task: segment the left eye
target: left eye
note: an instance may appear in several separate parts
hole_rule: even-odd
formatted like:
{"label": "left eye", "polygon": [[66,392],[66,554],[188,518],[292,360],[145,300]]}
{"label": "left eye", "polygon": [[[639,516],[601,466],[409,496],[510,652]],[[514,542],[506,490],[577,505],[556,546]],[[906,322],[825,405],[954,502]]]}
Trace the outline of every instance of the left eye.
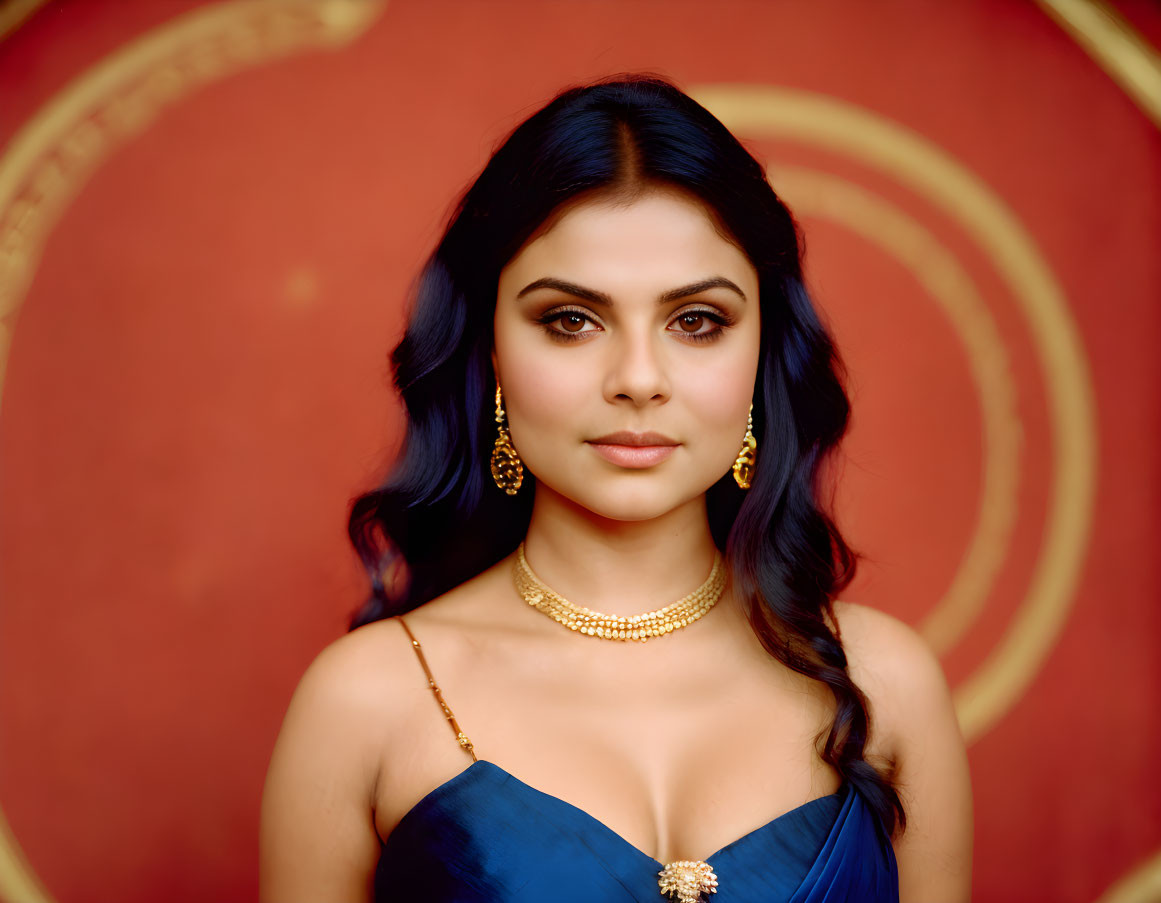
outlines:
{"label": "left eye", "polygon": [[690,311],[678,315],[672,322],[670,327],[672,331],[692,336],[706,336],[716,331],[721,326],[705,311]]}
{"label": "left eye", "polygon": [[579,311],[566,310],[550,314],[541,320],[551,332],[566,338],[578,337],[598,330],[596,325],[589,316]]}
{"label": "left eye", "polygon": [[688,313],[680,316],[676,321],[682,331],[689,332],[700,332],[707,322],[705,315],[697,313]]}
{"label": "left eye", "polygon": [[582,331],[588,319],[582,315],[574,313],[565,313],[560,316],[557,321],[563,331],[571,333],[576,333]]}

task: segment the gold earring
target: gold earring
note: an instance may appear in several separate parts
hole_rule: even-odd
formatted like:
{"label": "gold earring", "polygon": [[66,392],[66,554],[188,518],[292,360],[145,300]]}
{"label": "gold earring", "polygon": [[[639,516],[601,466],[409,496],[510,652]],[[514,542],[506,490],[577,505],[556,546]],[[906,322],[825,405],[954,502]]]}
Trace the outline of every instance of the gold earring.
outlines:
{"label": "gold earring", "polygon": [[733,465],[733,475],[737,485],[742,489],[747,491],[751,486],[754,471],[757,443],[752,431],[752,417],[753,405],[751,403],[748,416],[747,428],[742,447]]}
{"label": "gold earring", "polygon": [[503,409],[501,390],[498,382],[495,397],[495,420],[498,426],[498,436],[495,442],[491,457],[491,472],[496,485],[508,495],[515,495],[521,486],[523,477],[523,467],[522,462],[512,444],[505,422],[505,413]]}

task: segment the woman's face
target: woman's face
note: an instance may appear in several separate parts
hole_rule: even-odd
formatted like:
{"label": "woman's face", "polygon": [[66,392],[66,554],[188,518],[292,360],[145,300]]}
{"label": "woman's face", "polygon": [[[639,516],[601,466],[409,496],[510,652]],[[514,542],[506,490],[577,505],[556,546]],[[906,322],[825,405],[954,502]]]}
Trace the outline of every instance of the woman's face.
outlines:
{"label": "woman's face", "polygon": [[650,520],[698,498],[729,470],[742,445],[758,366],[760,330],[757,272],[742,251],[718,234],[705,207],[686,194],[652,189],[625,207],[600,198],[579,202],[522,248],[500,273],[495,320],[494,364],[503,392],[513,446],[538,482],[537,492],[555,492],[599,516],[624,521]]}

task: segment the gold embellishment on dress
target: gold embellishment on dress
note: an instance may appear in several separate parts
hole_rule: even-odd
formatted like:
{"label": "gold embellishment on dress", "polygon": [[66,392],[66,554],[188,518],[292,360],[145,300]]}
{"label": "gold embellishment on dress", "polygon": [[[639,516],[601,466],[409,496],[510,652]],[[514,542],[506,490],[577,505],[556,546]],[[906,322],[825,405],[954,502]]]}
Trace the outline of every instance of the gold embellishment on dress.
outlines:
{"label": "gold embellishment on dress", "polygon": [[691,594],[661,609],[630,616],[607,615],[569,602],[541,581],[527,563],[522,542],[518,548],[514,566],[514,581],[517,591],[528,604],[570,629],[590,636],[621,641],[632,640],[644,642],[651,637],[661,636],[689,625],[707,613],[721,597],[726,579],[721,554],[715,550],[714,562],[709,576],[703,584]]}
{"label": "gold embellishment on dress", "polygon": [[682,860],[668,863],[659,874],[660,894],[668,895],[672,901],[676,893],[676,903],[701,903],[703,894],[716,894],[718,884],[717,877],[709,864],[703,861]]}

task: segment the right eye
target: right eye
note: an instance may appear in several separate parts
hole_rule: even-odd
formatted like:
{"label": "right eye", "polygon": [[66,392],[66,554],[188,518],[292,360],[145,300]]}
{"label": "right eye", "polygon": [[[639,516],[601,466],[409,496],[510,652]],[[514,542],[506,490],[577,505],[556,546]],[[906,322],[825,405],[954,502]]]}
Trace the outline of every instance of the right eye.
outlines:
{"label": "right eye", "polygon": [[600,331],[600,327],[596,324],[590,316],[583,312],[575,310],[552,311],[540,319],[552,336],[569,340]]}

